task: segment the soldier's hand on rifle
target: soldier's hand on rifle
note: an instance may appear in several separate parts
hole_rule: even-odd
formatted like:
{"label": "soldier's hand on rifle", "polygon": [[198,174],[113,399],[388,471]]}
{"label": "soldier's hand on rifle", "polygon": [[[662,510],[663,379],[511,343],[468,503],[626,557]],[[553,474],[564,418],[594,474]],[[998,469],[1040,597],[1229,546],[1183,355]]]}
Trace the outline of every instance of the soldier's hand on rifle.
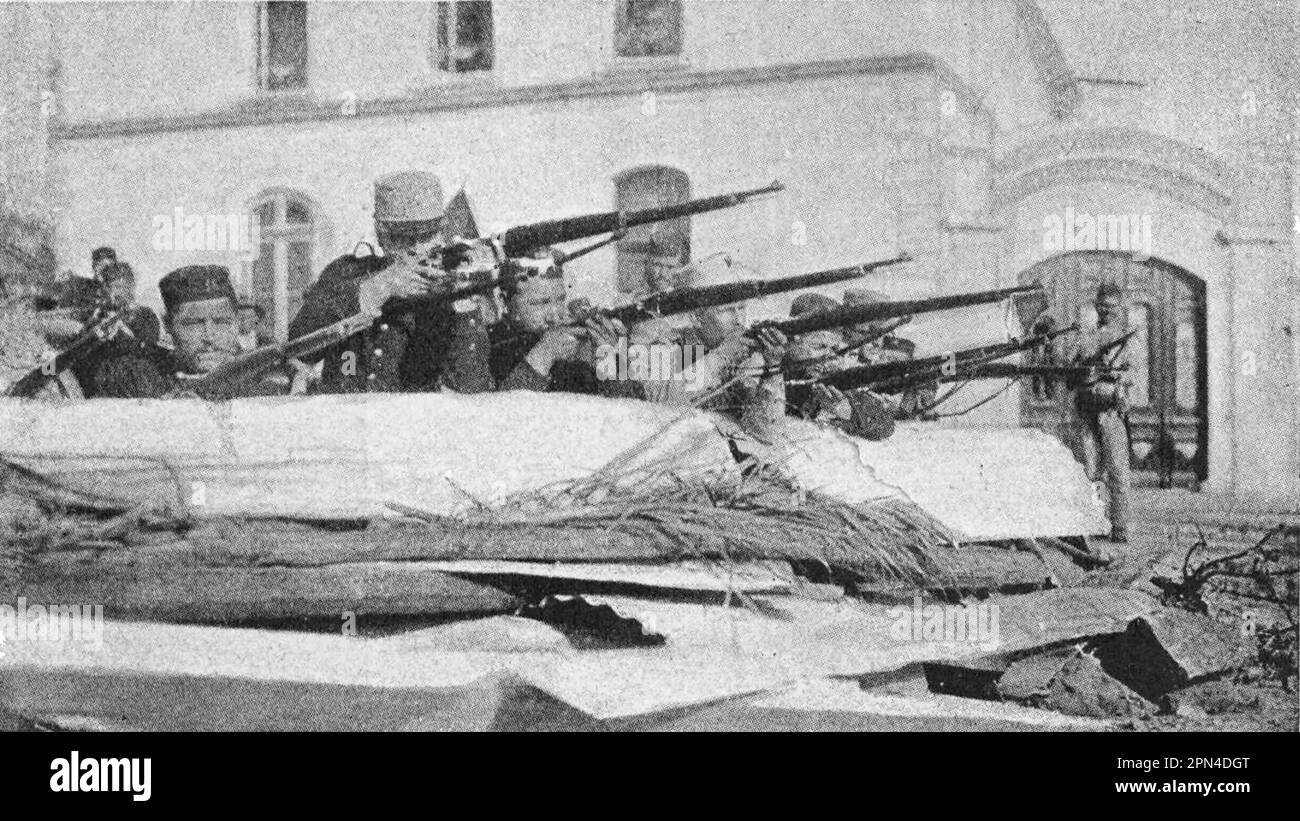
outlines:
{"label": "soldier's hand on rifle", "polygon": [[578,352],[580,331],[570,326],[558,326],[547,330],[526,357],[528,364],[539,374],[548,374],[556,361],[573,358]]}
{"label": "soldier's hand on rifle", "polygon": [[838,388],[822,383],[814,383],[813,388],[813,395],[821,408],[833,413],[846,421],[851,415],[852,407],[847,396]]}
{"label": "soldier's hand on rifle", "polygon": [[398,263],[390,266],[369,276],[360,283],[358,295],[359,309],[361,313],[377,317],[381,314],[384,306],[391,298],[406,299],[431,294],[435,285],[431,281],[422,276],[412,267]]}
{"label": "soldier's hand on rifle", "polygon": [[587,320],[583,325],[595,346],[607,345],[611,347],[616,347],[620,337],[627,337],[627,329],[620,320],[598,315]]}
{"label": "soldier's hand on rifle", "polygon": [[757,337],[752,343],[763,356],[764,365],[770,368],[775,368],[780,366],[785,357],[788,340],[784,333],[778,329],[769,327],[764,327],[757,330]]}

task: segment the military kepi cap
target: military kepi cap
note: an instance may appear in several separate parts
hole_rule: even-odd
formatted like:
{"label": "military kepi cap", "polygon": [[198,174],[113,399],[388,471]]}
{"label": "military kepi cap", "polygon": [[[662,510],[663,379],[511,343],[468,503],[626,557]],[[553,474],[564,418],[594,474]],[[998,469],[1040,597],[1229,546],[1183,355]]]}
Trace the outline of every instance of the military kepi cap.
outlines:
{"label": "military kepi cap", "polygon": [[442,188],[436,177],[428,172],[418,171],[403,171],[382,177],[376,181],[374,191],[374,219],[381,222],[404,223],[429,222],[442,218],[444,214]]}
{"label": "military kepi cap", "polygon": [[844,305],[851,307],[856,307],[884,302],[888,302],[888,297],[884,293],[874,290],[859,288],[851,288],[844,291]]}
{"label": "military kepi cap", "polygon": [[791,304],[790,313],[791,318],[796,318],[811,314],[818,314],[833,311],[840,308],[840,303],[831,297],[816,293],[804,293],[795,298]]}
{"label": "military kepi cap", "polygon": [[163,277],[159,283],[159,287],[164,305],[168,313],[173,313],[179,305],[189,302],[201,301],[224,297],[228,297],[233,303],[237,303],[237,298],[231,281],[229,272],[225,267],[213,265],[194,265],[174,270]]}

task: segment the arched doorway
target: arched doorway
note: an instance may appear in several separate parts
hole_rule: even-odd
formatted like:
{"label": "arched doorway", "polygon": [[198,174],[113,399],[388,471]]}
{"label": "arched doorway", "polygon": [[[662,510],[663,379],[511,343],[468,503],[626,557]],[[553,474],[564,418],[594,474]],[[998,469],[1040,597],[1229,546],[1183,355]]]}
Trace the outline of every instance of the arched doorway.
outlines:
{"label": "arched doorway", "polygon": [[[1125,288],[1128,329],[1138,331],[1129,344],[1133,386],[1129,419],[1131,458],[1135,485],[1196,488],[1208,476],[1208,456],[1205,283],[1181,268],[1157,259],[1135,260],[1130,254],[1109,252],[1076,252],[1048,259],[1026,271],[1020,278],[1022,283],[1040,282],[1046,290],[1047,304],[1038,306],[1062,325],[1078,322],[1085,327],[1097,321],[1091,304],[1097,287],[1103,280],[1117,282]],[[1022,424],[1062,433],[1061,417],[1066,403],[1037,389],[1022,390]],[[1031,324],[1035,317],[1024,317]]]}

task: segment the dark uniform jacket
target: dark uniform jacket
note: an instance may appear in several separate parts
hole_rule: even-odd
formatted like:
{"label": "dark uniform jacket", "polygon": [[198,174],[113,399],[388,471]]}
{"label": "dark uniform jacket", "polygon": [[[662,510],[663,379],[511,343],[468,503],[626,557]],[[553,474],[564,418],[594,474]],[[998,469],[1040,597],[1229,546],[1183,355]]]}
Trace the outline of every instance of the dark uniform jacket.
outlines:
{"label": "dark uniform jacket", "polygon": [[[183,394],[186,389],[186,381],[181,375],[182,369],[173,351],[154,345],[120,353],[99,362],[92,376],[96,396],[102,398],[160,398]],[[275,396],[288,394],[291,380],[286,372],[276,371],[266,375],[256,382],[241,388],[237,397]]]}
{"label": "dark uniform jacket", "polygon": [[[122,320],[131,335],[122,334],[98,345],[86,356],[77,361],[71,368],[87,399],[99,395],[95,374],[105,362],[141,350],[148,351],[157,348],[160,336],[160,322],[156,314],[149,307],[135,305],[126,310]],[[84,322],[90,323],[102,318],[99,313],[91,313],[82,318]]]}
{"label": "dark uniform jacket", "polygon": [[[488,367],[488,333],[478,311],[459,313],[443,300],[386,305],[385,313],[367,330],[307,361],[324,358],[320,390],[326,393],[436,391],[444,386],[460,392],[471,393],[492,390],[492,382]],[[303,305],[289,327],[290,339],[299,337],[359,313],[359,287],[362,280],[390,263],[386,258],[375,256],[360,257],[346,255],[331,262],[304,295]]]}

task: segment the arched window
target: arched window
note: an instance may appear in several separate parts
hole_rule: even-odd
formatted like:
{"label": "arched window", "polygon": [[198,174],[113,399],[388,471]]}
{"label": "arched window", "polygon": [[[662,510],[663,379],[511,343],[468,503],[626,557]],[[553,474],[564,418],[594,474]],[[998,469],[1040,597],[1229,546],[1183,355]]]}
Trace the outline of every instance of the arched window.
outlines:
{"label": "arched window", "polygon": [[277,340],[287,339],[289,322],[301,306],[303,293],[310,284],[317,268],[315,256],[320,226],[315,207],[304,195],[291,191],[277,190],[265,193],[257,199],[253,209],[260,231],[259,253],[252,266],[251,289],[246,295],[262,308],[267,326]]}
{"label": "arched window", "polygon": [[[676,259],[682,266],[690,260],[690,219],[686,217],[632,228],[618,244],[618,286],[621,291],[632,293],[646,290],[648,268],[656,260]],[[651,166],[626,172],[615,178],[617,208],[626,211],[678,204],[690,200],[690,184],[688,176],[678,169],[660,166]]]}

